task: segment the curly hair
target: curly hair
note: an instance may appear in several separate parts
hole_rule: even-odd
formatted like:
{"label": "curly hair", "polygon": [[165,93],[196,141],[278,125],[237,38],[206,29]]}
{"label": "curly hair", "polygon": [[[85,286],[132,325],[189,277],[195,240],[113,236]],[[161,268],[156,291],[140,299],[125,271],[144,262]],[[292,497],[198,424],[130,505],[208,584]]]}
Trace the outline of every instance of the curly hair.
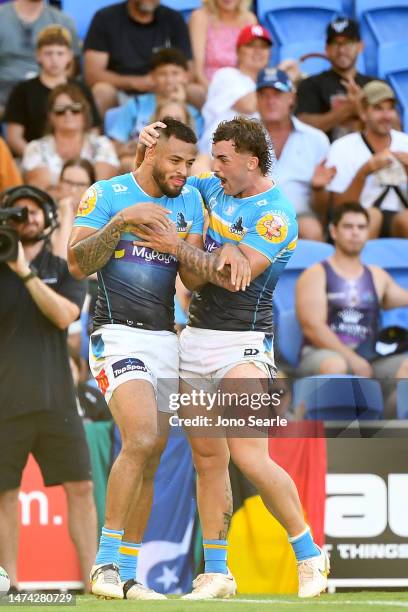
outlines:
{"label": "curly hair", "polygon": [[271,142],[261,122],[255,119],[250,119],[243,116],[236,116],[232,120],[220,122],[213,135],[213,143],[229,140],[233,142],[237,152],[247,152],[258,158],[259,162],[259,168],[263,176],[268,175],[272,167],[273,159],[273,150]]}

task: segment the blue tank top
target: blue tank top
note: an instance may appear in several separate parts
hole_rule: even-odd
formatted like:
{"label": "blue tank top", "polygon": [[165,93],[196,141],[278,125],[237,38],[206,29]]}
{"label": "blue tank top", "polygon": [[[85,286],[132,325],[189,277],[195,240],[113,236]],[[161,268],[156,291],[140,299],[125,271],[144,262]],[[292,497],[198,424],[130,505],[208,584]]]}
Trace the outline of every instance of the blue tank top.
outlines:
{"label": "blue tank top", "polygon": [[357,279],[349,280],[338,275],[327,260],[322,262],[326,275],[326,289],[328,304],[328,324],[331,329],[343,343],[353,349],[358,347],[367,340],[376,338],[377,334],[380,308],[372,274],[368,267],[364,266],[364,271]]}

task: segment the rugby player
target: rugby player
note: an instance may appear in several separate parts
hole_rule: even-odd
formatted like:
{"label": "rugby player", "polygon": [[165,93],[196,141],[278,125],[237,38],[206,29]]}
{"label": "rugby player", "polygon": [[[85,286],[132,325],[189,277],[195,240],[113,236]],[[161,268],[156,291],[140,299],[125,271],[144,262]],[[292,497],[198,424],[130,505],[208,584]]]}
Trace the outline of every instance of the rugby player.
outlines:
{"label": "rugby player", "polygon": [[[262,384],[274,373],[272,345],[272,300],[274,288],[296,245],[297,227],[294,209],[269,177],[272,152],[266,135],[259,121],[238,117],[219,125],[213,136],[214,174],[188,178],[188,183],[200,191],[209,215],[209,226],[205,244],[206,251],[210,253],[226,243],[235,245],[248,260],[251,270],[251,282],[246,291],[231,292],[211,283],[203,284],[202,277],[207,265],[206,254],[187,242],[180,240],[173,225],[153,230],[146,227],[141,234],[144,241],[138,243],[176,256],[180,264],[197,276],[190,276],[190,287],[197,290],[192,299],[188,325],[180,337],[180,372],[183,382],[180,390],[186,394],[194,388],[187,381],[201,379],[228,390],[246,389],[250,382],[254,391],[263,392]],[[296,486],[288,474],[269,457],[266,437],[237,437],[227,433],[226,438],[189,436],[197,475],[197,496],[204,546],[205,572],[194,581],[192,593],[185,595],[185,599],[205,599],[230,596],[236,592],[235,582],[227,567],[227,533],[232,507],[228,469],[229,457],[257,489],[266,507],[286,529],[297,559],[300,597],[314,597],[326,589],[329,561],[326,554],[314,542],[309,528],[305,522]],[[149,149],[159,143],[166,123],[156,122],[145,128],[140,135],[140,143]],[[253,381],[258,381],[258,388],[254,388]]]}

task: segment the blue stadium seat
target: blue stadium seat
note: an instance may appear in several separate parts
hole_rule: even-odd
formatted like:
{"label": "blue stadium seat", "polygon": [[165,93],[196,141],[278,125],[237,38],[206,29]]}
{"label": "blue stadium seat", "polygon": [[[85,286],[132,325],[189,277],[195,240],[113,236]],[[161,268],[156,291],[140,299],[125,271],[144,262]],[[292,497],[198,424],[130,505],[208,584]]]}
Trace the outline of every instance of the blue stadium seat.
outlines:
{"label": "blue stadium seat", "polygon": [[272,48],[272,63],[277,63],[279,56],[279,46],[306,40],[317,41],[324,41],[326,27],[336,14],[341,14],[343,9],[341,0],[272,0],[257,0],[257,11],[259,20],[271,33],[275,44]]}
{"label": "blue stadium seat", "polygon": [[84,39],[91,21],[96,11],[106,6],[118,3],[119,0],[62,0],[62,10],[72,17],[76,25],[78,34],[81,39]]}
{"label": "blue stadium seat", "polygon": [[276,327],[275,345],[279,353],[287,363],[293,366],[297,366],[302,340],[302,332],[295,313],[295,288],[296,282],[301,272],[312,265],[330,256],[334,249],[330,244],[305,240],[299,240],[295,251],[279,280],[274,293],[274,316]]}
{"label": "blue stadium seat", "polygon": [[118,106],[107,110],[104,120],[104,131],[106,135],[112,128],[115,120],[121,108],[122,107]]}
{"label": "blue stadium seat", "polygon": [[[408,290],[408,268],[407,245],[407,240],[400,238],[382,238],[368,241],[362,253],[362,260],[365,264],[369,264],[381,266],[385,270],[392,276],[395,281]],[[405,307],[383,312],[382,319],[382,326],[385,327],[393,325],[398,325],[402,327],[408,328],[408,308]]]}
{"label": "blue stadium seat", "polygon": [[401,71],[391,74],[389,74],[387,79],[395,92],[397,96],[399,103],[403,127],[403,132],[408,132],[408,70]]}
{"label": "blue stadium seat", "polygon": [[397,385],[397,417],[400,419],[408,419],[408,380],[405,379],[398,382]]}
{"label": "blue stadium seat", "polygon": [[380,78],[387,78],[396,93],[400,106],[403,123],[404,131],[408,131],[408,42],[399,42],[393,43],[387,43],[380,45],[378,52],[378,74]]}
{"label": "blue stadium seat", "polygon": [[161,4],[181,12],[186,21],[188,20],[192,11],[196,9],[201,7],[202,3],[201,0],[162,0]]}
{"label": "blue stadium seat", "polygon": [[293,405],[297,406],[304,401],[306,412],[306,418],[312,420],[337,421],[373,420],[382,419],[383,413],[383,398],[380,383],[376,380],[352,376],[314,376],[297,380],[294,385],[293,392]]}
{"label": "blue stadium seat", "polygon": [[408,29],[408,4],[406,0],[356,0],[355,5],[355,11],[356,17],[360,23],[362,37],[365,43],[365,58],[368,75],[378,75],[378,52],[379,46],[385,43],[393,43],[406,40],[406,33]]}

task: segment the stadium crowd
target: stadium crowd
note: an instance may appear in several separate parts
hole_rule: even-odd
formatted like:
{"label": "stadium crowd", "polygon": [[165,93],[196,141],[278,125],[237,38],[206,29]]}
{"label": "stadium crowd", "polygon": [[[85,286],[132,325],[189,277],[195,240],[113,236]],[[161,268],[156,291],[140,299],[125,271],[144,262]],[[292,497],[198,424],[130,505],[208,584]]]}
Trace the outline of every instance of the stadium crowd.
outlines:
{"label": "stadium crowd", "polygon": [[[327,24],[326,49],[329,70],[307,77],[297,62],[285,61],[275,67],[269,62],[274,37],[258,20],[249,0],[204,0],[186,23],[181,13],[160,4],[160,0],[127,0],[96,11],[83,41],[79,40],[73,18],[46,0],[0,1],[0,192],[27,184],[42,191],[25,191],[21,197],[2,196],[1,206],[16,206],[23,201],[32,213],[50,197],[55,203],[55,228],[45,239],[46,263],[41,249],[23,253],[14,268],[0,261],[0,284],[28,299],[30,294],[39,310],[59,330],[43,331],[61,339],[61,330],[67,329],[69,355],[58,345],[61,373],[69,363],[78,388],[59,389],[73,401],[83,418],[110,418],[102,397],[92,384],[86,360],[86,346],[95,302],[95,279],[91,277],[81,317],[77,319],[85,290],[82,281],[73,289],[65,277],[68,240],[82,195],[92,184],[133,170],[139,136],[145,127],[168,116],[187,124],[197,135],[199,153],[191,169],[192,175],[213,171],[212,134],[220,122],[240,115],[261,120],[275,155],[271,176],[296,210],[300,239],[335,244],[335,255],[302,273],[296,293],[298,317],[306,338],[296,375],[355,373],[364,376],[408,378],[408,361],[403,355],[390,355],[371,365],[369,356],[358,348],[376,339],[380,309],[408,306],[408,292],[395,284],[380,266],[364,266],[359,256],[368,238],[408,238],[408,135],[402,131],[395,93],[388,83],[357,71],[357,61],[363,49],[358,23],[342,15]],[[87,456],[76,473],[49,474],[48,484],[65,483],[73,524],[87,520],[86,533],[96,529]],[[55,290],[55,310],[50,314],[30,287],[31,273],[44,278],[55,269],[65,279]],[[3,481],[0,490],[0,517],[10,517],[15,510],[15,490],[20,485],[18,476]],[[12,567],[12,583],[17,587],[14,540],[5,547],[0,537],[0,565]],[[86,554],[78,547],[84,576],[88,575],[95,551],[88,545]],[[178,280],[176,301],[187,311],[190,294]],[[360,333],[347,333],[347,324],[355,331],[356,318],[344,319],[343,314],[355,310]],[[62,325],[55,316],[62,304],[69,312]],[[5,334],[6,310],[0,307],[0,328]],[[71,532],[75,543],[82,541],[81,525]],[[9,419],[1,394],[0,419]],[[277,357],[278,368],[284,372],[286,364]],[[77,452],[73,446],[67,450],[74,461]],[[2,380],[8,375],[2,364],[0,371]],[[46,474],[47,453],[42,461]],[[12,358],[21,359],[16,348]],[[32,319],[40,315],[34,307]]]}

